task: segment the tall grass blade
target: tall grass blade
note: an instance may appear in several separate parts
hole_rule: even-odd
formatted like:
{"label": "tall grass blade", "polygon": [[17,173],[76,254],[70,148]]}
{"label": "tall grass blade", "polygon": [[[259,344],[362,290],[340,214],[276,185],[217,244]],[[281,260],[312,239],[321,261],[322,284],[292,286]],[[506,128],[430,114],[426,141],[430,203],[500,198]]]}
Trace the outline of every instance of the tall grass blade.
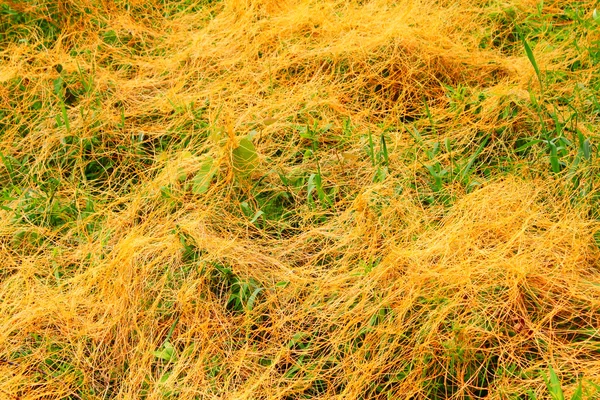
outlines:
{"label": "tall grass blade", "polygon": [[533,52],[529,44],[525,38],[523,36],[522,40],[526,54],[535,71],[541,89],[543,90],[543,86],[541,74],[540,70],[537,63]]}

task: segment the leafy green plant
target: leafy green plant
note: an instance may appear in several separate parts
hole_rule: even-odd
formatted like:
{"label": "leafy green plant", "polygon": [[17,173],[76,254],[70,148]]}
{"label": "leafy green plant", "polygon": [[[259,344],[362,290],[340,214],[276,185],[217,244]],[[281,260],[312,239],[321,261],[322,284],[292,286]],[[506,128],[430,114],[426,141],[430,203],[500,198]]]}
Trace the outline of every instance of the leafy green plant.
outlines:
{"label": "leafy green plant", "polygon": [[0,5],[0,42],[5,41],[19,42],[21,43],[36,42],[36,36],[42,37],[44,46],[48,47],[52,45],[59,35],[61,30],[58,23],[50,17],[36,11],[36,7],[31,6],[27,7],[26,1],[23,7],[16,7],[10,4],[4,3]]}
{"label": "leafy green plant", "polygon": [[373,167],[376,167],[376,171],[373,178],[373,182],[377,183],[379,182],[383,182],[387,176],[389,172],[389,156],[384,132],[381,133],[380,140],[379,150],[376,151],[372,133],[369,130],[368,137],[368,144],[367,153],[371,161]]}
{"label": "leafy green plant", "polygon": [[171,343],[167,341],[162,345],[160,349],[153,352],[153,355],[158,359],[162,360],[166,362],[173,362],[177,360],[174,347]]}
{"label": "leafy green plant", "polygon": [[215,294],[224,299],[226,309],[235,314],[241,314],[251,312],[254,308],[264,289],[253,279],[244,279],[235,274],[230,268],[214,262],[209,270],[208,266],[204,268],[210,277],[212,289]]}
{"label": "leafy green plant", "polygon": [[170,341],[176,327],[179,322],[179,317],[177,317],[172,324],[161,346],[158,350],[154,351],[153,354],[156,358],[166,362],[171,363],[177,361],[177,355],[175,349],[173,345]]}
{"label": "leafy green plant", "polygon": [[253,224],[260,218],[264,215],[264,213],[261,209],[254,211],[247,201],[244,201],[240,203],[240,208],[241,206],[242,210],[247,217],[250,218],[250,223]]}
{"label": "leafy green plant", "polygon": [[[446,139],[441,143],[438,141],[429,142],[413,125],[412,130],[408,130],[421,150],[426,154],[427,161],[421,163],[428,173],[428,184],[430,189],[437,198],[446,204],[450,199],[445,189],[447,185],[457,182],[462,184],[467,190],[471,190],[475,187],[480,184],[479,180],[472,176],[477,167],[477,162],[489,142],[489,135],[482,137],[480,142],[473,152],[467,152],[458,158],[450,140]],[[438,157],[444,150],[449,156],[450,164],[439,162]]]}
{"label": "leafy green plant", "polygon": [[314,206],[314,199],[313,194],[316,193],[318,198],[321,203],[328,206],[332,206],[333,204],[330,198],[326,193],[324,189],[320,167],[318,167],[318,171],[309,175],[307,186],[307,195],[308,203]]}
{"label": "leafy green plant", "polygon": [[301,138],[308,140],[309,145],[308,147],[314,151],[319,147],[319,142],[320,138],[328,132],[331,128],[333,124],[328,124],[319,129],[317,123],[315,122],[312,127],[308,124],[296,127],[298,131]]}
{"label": "leafy green plant", "polygon": [[252,312],[259,295],[264,290],[253,280],[243,280],[234,275],[231,279],[230,293],[226,303],[227,309],[236,313]]}

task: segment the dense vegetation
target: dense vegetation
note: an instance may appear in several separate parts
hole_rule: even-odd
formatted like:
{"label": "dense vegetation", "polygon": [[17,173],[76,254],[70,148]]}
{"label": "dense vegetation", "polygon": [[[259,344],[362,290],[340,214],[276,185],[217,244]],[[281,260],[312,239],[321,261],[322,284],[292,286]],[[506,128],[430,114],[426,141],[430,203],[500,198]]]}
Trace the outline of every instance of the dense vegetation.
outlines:
{"label": "dense vegetation", "polygon": [[0,397],[10,399],[309,399],[477,399],[591,399],[600,394],[600,157],[600,20],[595,1],[473,0],[221,0],[13,0],[0,3]]}

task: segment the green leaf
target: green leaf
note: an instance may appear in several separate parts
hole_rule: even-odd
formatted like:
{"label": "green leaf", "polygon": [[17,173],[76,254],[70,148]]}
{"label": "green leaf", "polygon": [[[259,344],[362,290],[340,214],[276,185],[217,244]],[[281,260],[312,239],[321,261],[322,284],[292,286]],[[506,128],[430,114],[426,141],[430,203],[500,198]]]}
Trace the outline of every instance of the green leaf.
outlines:
{"label": "green leaf", "polygon": [[324,191],[322,183],[321,175],[317,174],[315,178],[315,182],[316,186],[317,194],[320,201],[329,205],[332,206],[333,204],[331,200]]}
{"label": "green leaf", "polygon": [[253,216],[252,209],[248,203],[249,202],[244,201],[240,203],[240,206],[242,210],[247,217],[250,217],[252,214]]}
{"label": "green leaf", "polygon": [[155,357],[163,360],[168,362],[175,361],[176,358],[174,353],[174,349],[173,345],[169,342],[166,342],[163,346],[161,350],[155,351],[153,353]]}
{"label": "green leaf", "polygon": [[59,76],[59,77],[55,79],[53,83],[54,85],[54,91],[57,96],[62,99],[63,95],[63,80],[62,76]]}
{"label": "green leaf", "polygon": [[408,132],[419,145],[423,145],[423,139],[416,127],[412,126],[412,133],[410,130],[406,129]]}
{"label": "green leaf", "polygon": [[104,32],[103,37],[104,42],[108,44],[114,44],[118,41],[118,37],[116,32],[114,30],[111,30]]}
{"label": "green leaf", "polygon": [[306,348],[308,346],[306,345],[301,343],[304,338],[310,337],[311,336],[307,333],[303,332],[297,332],[297,333],[293,335],[292,339],[288,342],[287,346],[288,348],[292,348],[297,345],[302,348]]}
{"label": "green leaf", "polygon": [[258,210],[254,215],[250,221],[250,223],[254,223],[265,213],[261,210]]}
{"label": "green leaf", "polygon": [[521,152],[526,149],[530,147],[543,141],[544,140],[538,139],[534,139],[521,146],[516,149],[516,152]]}
{"label": "green leaf", "polygon": [[276,171],[280,178],[283,184],[287,186],[291,186],[289,179],[281,172],[280,171]]}
{"label": "green leaf", "polygon": [[242,176],[246,176],[252,173],[258,166],[258,156],[254,145],[248,137],[246,137],[240,140],[238,147],[233,150],[233,165],[236,173]]}
{"label": "green leaf", "polygon": [[378,168],[374,176],[373,181],[374,183],[378,183],[382,182],[386,179],[388,172],[388,168],[385,166],[381,167],[378,167]]}
{"label": "green leaf", "polygon": [[468,178],[471,172],[471,170],[476,159],[481,153],[487,144],[490,136],[486,136],[475,152],[470,158],[463,170],[460,173],[460,178],[463,182],[467,178]]}
{"label": "green leaf", "polygon": [[247,308],[250,312],[252,310],[255,302],[258,295],[263,289],[264,288],[258,288],[256,289],[255,289],[249,298],[247,304]]}
{"label": "green leaf", "polygon": [[560,385],[560,382],[555,372],[551,366],[549,366],[549,378],[546,382],[547,388],[553,400],[564,400],[564,395]]}
{"label": "green leaf", "polygon": [[70,125],[67,112],[65,105],[65,103],[61,101],[60,105],[62,117],[62,119],[67,131],[69,132],[70,130]]}
{"label": "green leaf", "polygon": [[192,343],[183,351],[182,356],[183,358],[187,358],[191,357],[194,353],[195,349],[195,345]]}
{"label": "green leaf", "polygon": [[540,86],[541,87],[543,87],[542,83],[541,74],[540,70],[535,59],[535,57],[532,50],[530,46],[524,37],[523,38],[522,40],[523,42],[526,54],[536,73]]}
{"label": "green leaf", "polygon": [[583,152],[584,156],[588,161],[591,157],[591,144],[589,139],[586,139],[583,144]]}
{"label": "green leaf", "polygon": [[369,156],[372,162],[373,167],[374,166],[376,165],[374,151],[374,144],[372,139],[372,135],[370,131],[369,132],[369,137],[368,135],[369,141]]}
{"label": "green leaf", "polygon": [[578,153],[575,157],[569,169],[569,172],[567,176],[567,179],[573,179],[578,167],[581,160],[581,154]]}
{"label": "green leaf", "polygon": [[445,138],[444,143],[446,151],[449,153],[451,152],[452,148],[449,138]]}
{"label": "green leaf", "polygon": [[307,184],[307,197],[309,202],[312,203],[313,201],[312,194],[313,192],[316,188],[316,184],[315,182],[316,178],[316,174],[311,174],[309,177]]}
{"label": "green leaf", "polygon": [[383,158],[384,163],[385,166],[389,166],[389,159],[387,147],[384,134],[382,132],[381,137],[381,151]]}
{"label": "green leaf", "polygon": [[180,167],[179,167],[177,171],[177,180],[181,183],[185,182],[187,179],[187,174],[184,168]]}
{"label": "green leaf", "polygon": [[577,388],[573,394],[571,398],[571,400],[583,400],[583,395],[582,382],[580,379]]}
{"label": "green leaf", "polygon": [[551,168],[554,173],[559,173],[560,171],[560,164],[558,158],[558,153],[557,155],[558,150],[556,146],[553,142],[549,141],[548,143],[550,147],[551,152],[550,156]]}
{"label": "green leaf", "polygon": [[171,372],[165,372],[161,377],[159,381],[160,384],[165,384],[171,375]]}
{"label": "green leaf", "polygon": [[214,159],[208,155],[202,163],[199,169],[193,178],[192,183],[192,193],[197,194],[202,194],[206,192],[210,186],[212,179],[214,176],[216,171],[213,167],[214,163]]}

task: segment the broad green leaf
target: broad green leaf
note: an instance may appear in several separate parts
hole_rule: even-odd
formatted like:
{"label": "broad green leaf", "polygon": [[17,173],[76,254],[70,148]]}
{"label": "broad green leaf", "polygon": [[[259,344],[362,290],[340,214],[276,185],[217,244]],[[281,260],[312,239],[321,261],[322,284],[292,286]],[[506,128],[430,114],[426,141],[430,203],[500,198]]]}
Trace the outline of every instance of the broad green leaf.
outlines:
{"label": "broad green leaf", "polygon": [[239,309],[241,304],[240,298],[239,294],[235,293],[237,294],[231,294],[228,299],[227,304],[227,306],[232,306],[236,309]]}
{"label": "broad green leaf", "polygon": [[53,81],[54,91],[57,96],[62,99],[63,95],[63,80],[62,76],[60,76]]}
{"label": "broad green leaf", "polygon": [[113,30],[109,30],[109,31],[104,32],[103,37],[105,43],[110,44],[114,44],[118,41],[118,37],[117,33]]}
{"label": "broad green leaf", "polygon": [[279,176],[283,184],[287,186],[290,186],[290,183],[286,176],[281,172],[279,171],[277,171],[277,173]]}
{"label": "broad green leaf", "polygon": [[255,147],[251,140],[247,137],[240,140],[238,147],[233,150],[233,165],[235,169],[235,172],[241,176],[246,176],[253,172],[258,166],[258,158]]}
{"label": "broad green leaf", "polygon": [[206,192],[210,186],[212,179],[215,175],[214,160],[212,157],[208,156],[202,163],[199,169],[195,175],[192,181],[192,193],[197,194],[202,194]]}
{"label": "broad green leaf", "polygon": [[161,350],[155,351],[153,353],[155,357],[161,359],[165,361],[170,362],[175,360],[174,348],[172,344],[170,342],[166,342]]}
{"label": "broad green leaf", "polygon": [[584,156],[588,161],[591,157],[591,144],[589,139],[586,139],[583,144],[583,152]]}

